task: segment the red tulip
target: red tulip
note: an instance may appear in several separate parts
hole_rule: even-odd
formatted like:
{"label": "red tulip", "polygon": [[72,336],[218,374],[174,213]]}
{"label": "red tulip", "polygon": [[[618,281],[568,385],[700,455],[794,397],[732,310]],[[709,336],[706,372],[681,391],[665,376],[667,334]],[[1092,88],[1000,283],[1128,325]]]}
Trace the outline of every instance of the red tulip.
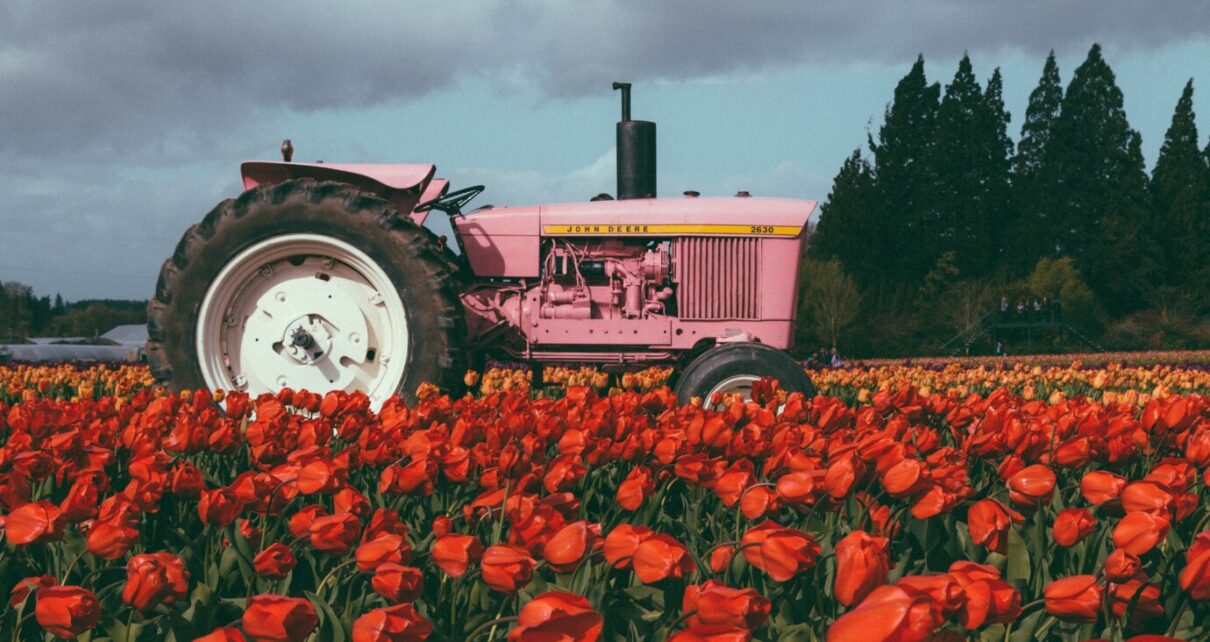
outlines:
{"label": "red tulip", "polygon": [[329,516],[316,518],[311,524],[309,530],[310,543],[316,550],[328,552],[338,555],[345,555],[356,542],[360,533],[361,525],[357,517],[352,513],[344,512]]}
{"label": "red tulip", "polygon": [[586,521],[578,521],[567,525],[555,532],[544,545],[542,551],[542,557],[556,573],[572,573],[580,563],[593,549],[595,538]]}
{"label": "red tulip", "polygon": [[650,472],[644,466],[638,466],[632,470],[618,487],[616,498],[619,505],[626,510],[631,511],[637,510],[645,498],[651,495],[656,488]]}
{"label": "red tulip", "polygon": [[1121,519],[1112,532],[1112,537],[1115,547],[1122,549],[1132,554],[1141,556],[1149,551],[1161,540],[1166,537],[1170,529],[1170,524],[1166,519],[1144,512],[1131,512]]}
{"label": "red tulip", "polygon": [[279,542],[271,545],[256,555],[253,561],[253,566],[257,574],[268,579],[284,579],[296,565],[297,561],[289,547]]}
{"label": "red tulip", "polygon": [[1116,549],[1108,555],[1103,565],[1105,578],[1110,582],[1123,583],[1139,575],[1142,565],[1140,558],[1122,549]]}
{"label": "red tulip", "polygon": [[752,565],[764,571],[774,580],[780,582],[787,581],[799,573],[811,568],[816,564],[821,548],[812,536],[796,529],[783,527],[771,521],[767,521],[747,531],[741,539],[741,548],[744,558]]}
{"label": "red tulip", "polygon": [[1161,593],[1159,587],[1142,579],[1136,578],[1125,583],[1117,584],[1111,584],[1108,596],[1112,612],[1119,618],[1126,614],[1133,603],[1133,607],[1129,612],[1129,622],[1132,627],[1137,627],[1149,621],[1161,618],[1164,614],[1164,608],[1160,601]]}
{"label": "red tulip", "polygon": [[1087,509],[1081,508],[1068,508],[1061,511],[1056,517],[1053,525],[1052,532],[1055,543],[1063,547],[1071,547],[1092,533],[1096,528],[1097,521]]}
{"label": "red tulip", "polygon": [[400,604],[390,607],[373,609],[354,621],[352,629],[352,642],[423,642],[432,632],[432,626],[426,619],[417,613],[410,604]]}
{"label": "red tulip", "polygon": [[59,507],[49,501],[27,502],[8,514],[5,524],[5,537],[13,545],[39,544],[58,540],[62,538],[65,520]]}
{"label": "red tulip", "polygon": [[536,562],[523,547],[505,544],[498,544],[487,548],[484,552],[480,564],[483,581],[490,587],[499,592],[511,595],[528,584],[533,579],[533,572]]}
{"label": "red tulip", "polygon": [[388,562],[378,566],[371,581],[372,589],[392,604],[396,604],[415,601],[420,595],[423,589],[423,574],[419,569],[394,563]]}
{"label": "red tulip", "polygon": [[9,605],[14,608],[22,602],[32,593],[41,588],[49,587],[58,585],[57,579],[49,575],[38,576],[28,577],[21,580],[14,586],[10,593]]}
{"label": "red tulip", "polygon": [[897,586],[885,585],[877,588],[861,602],[838,618],[827,631],[826,642],[849,642],[857,640],[864,642],[924,642],[943,621],[937,606],[927,595],[913,594]]}
{"label": "red tulip", "polygon": [[1088,502],[1097,506],[1118,498],[1121,494],[1127,483],[1126,479],[1118,475],[1104,471],[1092,471],[1085,474],[1080,484],[1082,493]]}
{"label": "red tulip", "polygon": [[344,485],[344,480],[332,462],[321,458],[315,458],[308,462],[299,469],[297,480],[297,486],[302,495],[322,494],[330,494],[335,492]]}
{"label": "red tulip", "polygon": [[78,523],[96,516],[99,502],[100,490],[93,475],[87,475],[77,479],[73,484],[64,500],[59,505],[63,519],[69,523]]}
{"label": "red tulip", "polygon": [[592,610],[587,600],[579,595],[557,591],[551,591],[537,595],[522,607],[518,615],[518,626],[508,633],[508,642],[594,642],[599,639],[604,624],[600,615]]}
{"label": "red tulip", "polygon": [[668,638],[667,642],[750,642],[752,635],[751,631],[745,628],[725,625],[713,625],[697,624],[680,631]]}
{"label": "red tulip", "polygon": [[89,529],[86,539],[87,549],[95,555],[103,559],[112,561],[121,558],[140,538],[139,531],[130,525],[125,518],[118,516],[108,520],[95,520]]}
{"label": "red tulip", "polygon": [[1204,531],[1195,536],[1194,540],[1186,551],[1186,565],[1179,575],[1179,583],[1182,589],[1188,593],[1194,601],[1210,601],[1210,531]]}
{"label": "red tulip", "polygon": [[974,543],[987,546],[991,551],[1003,554],[1007,553],[1008,539],[1008,531],[1012,524],[1022,524],[1025,517],[994,499],[983,499],[972,505],[968,511],[968,529],[971,539]]}
{"label": "red tulip", "polygon": [[291,533],[297,540],[309,536],[311,524],[318,518],[327,514],[323,506],[319,505],[311,505],[301,509],[289,519],[289,528]]}
{"label": "red tulip", "polygon": [[173,587],[169,581],[166,569],[158,557],[147,554],[133,556],[126,564],[127,577],[122,594],[122,600],[137,610],[147,611],[162,603],[172,592]]}
{"label": "red tulip", "polygon": [[695,564],[693,558],[682,544],[669,535],[657,533],[645,539],[635,548],[632,561],[635,575],[642,582],[648,584],[669,578],[681,579],[695,570]]}
{"label": "red tulip", "polygon": [[729,545],[717,546],[711,551],[709,559],[709,566],[714,574],[722,574],[726,572],[733,558],[735,551],[734,546]]}
{"label": "red tulip", "polygon": [[999,571],[996,567],[959,560],[950,565],[948,574],[961,589],[963,598],[961,606],[958,610],[959,620],[964,627],[970,630],[974,630],[991,623],[1007,623],[1016,620],[1021,614],[1021,594],[1015,587],[1001,579]]}
{"label": "red tulip", "polygon": [[361,544],[355,551],[356,566],[361,573],[373,573],[378,566],[384,563],[391,563],[406,564],[411,558],[411,546],[402,536],[389,533],[383,533],[372,540]]}
{"label": "red tulip", "polygon": [[699,625],[711,625],[730,626],[753,630],[763,625],[771,611],[771,602],[751,588],[740,589],[728,587],[714,580],[710,580],[700,585],[690,585],[685,592],[682,604],[682,611],[686,613],[697,612],[686,620],[690,626]]}
{"label": "red tulip", "polygon": [[214,524],[222,528],[232,523],[243,509],[243,503],[230,488],[219,488],[201,492],[198,507],[198,512],[203,524]]}
{"label": "red tulip", "polygon": [[35,618],[41,627],[48,632],[61,638],[74,639],[83,633],[92,629],[97,625],[100,615],[100,607],[93,592],[78,586],[54,586],[39,589],[36,601]]}
{"label": "red tulip", "polygon": [[609,533],[604,540],[603,550],[606,561],[617,569],[623,570],[632,568],[632,562],[635,551],[640,543],[654,535],[652,530],[643,526],[632,526],[628,524],[620,524]]}
{"label": "red tulip", "polygon": [[1150,481],[1139,481],[1128,484],[1123,490],[1120,496],[1122,507],[1127,513],[1137,511],[1150,513],[1155,516],[1170,519],[1175,505],[1175,499],[1172,493],[1164,486],[1158,483]]}
{"label": "red tulip", "polygon": [[1007,480],[1010,502],[1020,506],[1031,506],[1048,502],[1053,494],[1056,482],[1056,476],[1050,468],[1040,463],[1023,468]]}
{"label": "red tulip", "polygon": [[195,639],[194,642],[247,642],[243,634],[238,628],[230,627],[220,627],[210,633]]}
{"label": "red tulip", "polygon": [[876,587],[885,583],[889,569],[889,562],[887,554],[888,539],[880,537],[873,537],[863,531],[853,531],[838,542],[835,548],[837,563],[834,585],[834,595],[837,601],[846,606],[850,606],[860,601]]}
{"label": "red tulip", "polygon": [[482,545],[476,537],[458,534],[450,534],[436,539],[432,546],[431,553],[434,561],[441,570],[451,577],[460,577],[471,563],[478,561],[484,550]]}
{"label": "red tulip", "polygon": [[1096,623],[1103,603],[1103,588],[1094,575],[1078,575],[1053,581],[1044,588],[1044,594],[1047,613],[1063,621],[1085,623]]}
{"label": "red tulip", "polygon": [[313,606],[308,600],[301,598],[294,598],[271,594],[261,594],[250,598],[242,620],[242,627],[248,639],[254,642],[302,642],[318,626],[318,618]]}

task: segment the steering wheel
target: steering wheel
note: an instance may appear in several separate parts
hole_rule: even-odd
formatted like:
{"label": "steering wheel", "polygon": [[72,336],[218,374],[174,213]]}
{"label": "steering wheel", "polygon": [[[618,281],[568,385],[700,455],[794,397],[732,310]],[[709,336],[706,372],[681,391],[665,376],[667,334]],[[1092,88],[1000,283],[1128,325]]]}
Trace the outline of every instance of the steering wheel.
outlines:
{"label": "steering wheel", "polygon": [[449,214],[461,214],[461,209],[485,189],[485,185],[477,185],[454,191],[442,196],[428,200],[415,206],[412,211],[419,212],[425,212],[435,209],[443,211]]}

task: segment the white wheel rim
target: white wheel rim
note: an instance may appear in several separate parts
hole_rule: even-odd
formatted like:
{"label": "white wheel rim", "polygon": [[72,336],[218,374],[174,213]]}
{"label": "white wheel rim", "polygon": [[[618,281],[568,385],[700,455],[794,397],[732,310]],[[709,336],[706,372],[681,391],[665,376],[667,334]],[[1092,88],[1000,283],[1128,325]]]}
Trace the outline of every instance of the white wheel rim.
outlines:
{"label": "white wheel rim", "polygon": [[322,393],[331,390],[364,391],[377,408],[396,392],[403,378],[409,347],[405,308],[392,281],[374,259],[343,240],[316,234],[291,234],[269,238],[246,249],[225,265],[208,289],[199,312],[196,348],[203,381],[212,389],[243,390],[252,395],[288,388]]}
{"label": "white wheel rim", "polygon": [[713,397],[714,393],[719,392],[725,395],[738,394],[746,401],[752,400],[752,387],[755,382],[759,381],[760,377],[756,375],[743,374],[730,377],[712,387],[705,398],[707,404]]}

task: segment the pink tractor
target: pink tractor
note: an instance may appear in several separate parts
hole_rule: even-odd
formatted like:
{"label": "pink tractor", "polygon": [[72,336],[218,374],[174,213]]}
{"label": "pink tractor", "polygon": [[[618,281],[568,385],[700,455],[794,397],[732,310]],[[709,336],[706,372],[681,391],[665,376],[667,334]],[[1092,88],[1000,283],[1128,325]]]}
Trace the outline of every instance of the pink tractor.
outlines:
{"label": "pink tractor", "polygon": [[[792,342],[798,286],[798,266],[813,201],[736,196],[656,198],[655,123],[629,119],[629,84],[614,83],[622,92],[622,121],[617,124],[617,199],[601,195],[585,203],[465,209],[483,186],[449,191],[449,182],[435,177],[435,166],[292,163],[290,141],[283,143],[283,162],[253,161],[241,165],[245,193],[220,204],[187,231],[162,269],[150,304],[148,354],[155,377],[181,388],[239,389],[255,394],[287,387],[321,392],[336,389],[365,391],[377,406],[394,394],[413,395],[422,382],[457,392],[465,372],[491,358],[535,364],[595,364],[614,371],[677,363],[675,388],[682,401],[721,392],[748,394],[758,378],[776,377],[784,390],[815,394],[804,369],[785,352]],[[436,211],[449,218],[453,244],[425,227]]]}

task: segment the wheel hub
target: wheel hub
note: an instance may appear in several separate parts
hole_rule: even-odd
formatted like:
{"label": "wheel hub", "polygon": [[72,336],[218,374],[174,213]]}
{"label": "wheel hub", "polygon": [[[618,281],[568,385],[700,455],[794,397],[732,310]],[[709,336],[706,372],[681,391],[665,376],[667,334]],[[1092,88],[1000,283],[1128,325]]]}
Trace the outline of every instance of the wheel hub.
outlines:
{"label": "wheel hub", "polygon": [[321,392],[335,389],[366,392],[377,406],[394,394],[403,376],[409,340],[404,307],[392,281],[372,259],[342,240],[319,235],[299,234],[270,238],[243,251],[226,265],[209,289],[199,313],[197,349],[203,377],[211,388],[247,390],[251,394],[274,392],[284,387]]}
{"label": "wheel hub", "polygon": [[312,365],[327,357],[330,349],[332,337],[328,332],[321,317],[317,315],[309,315],[297,319],[288,325],[282,340],[285,352],[297,362]]}

